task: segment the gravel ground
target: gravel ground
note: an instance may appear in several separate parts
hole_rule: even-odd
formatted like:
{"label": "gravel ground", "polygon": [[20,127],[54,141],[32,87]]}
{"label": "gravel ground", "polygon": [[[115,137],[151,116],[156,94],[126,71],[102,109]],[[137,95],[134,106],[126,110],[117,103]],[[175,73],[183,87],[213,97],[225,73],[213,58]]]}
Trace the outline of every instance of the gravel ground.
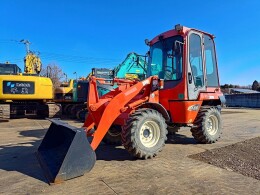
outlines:
{"label": "gravel ground", "polygon": [[224,147],[210,150],[197,154],[189,156],[194,159],[198,160],[226,169],[226,170],[238,172],[246,176],[252,177],[256,179],[260,180],[260,137],[255,138],[251,139]]}

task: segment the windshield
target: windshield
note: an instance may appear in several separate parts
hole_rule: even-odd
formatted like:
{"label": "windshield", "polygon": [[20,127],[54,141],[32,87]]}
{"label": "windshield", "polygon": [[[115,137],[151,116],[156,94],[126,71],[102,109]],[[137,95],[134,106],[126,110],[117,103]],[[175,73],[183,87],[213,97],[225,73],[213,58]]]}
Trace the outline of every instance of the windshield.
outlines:
{"label": "windshield", "polygon": [[154,44],[150,49],[150,55],[149,60],[148,71],[147,75],[149,76],[158,75],[160,79],[171,80],[180,80],[182,77],[182,68],[183,46],[183,37],[178,35],[178,36],[171,37],[166,39],[164,39]]}
{"label": "windshield", "polygon": [[16,74],[21,73],[21,69],[15,64],[0,64],[0,74],[3,75]]}

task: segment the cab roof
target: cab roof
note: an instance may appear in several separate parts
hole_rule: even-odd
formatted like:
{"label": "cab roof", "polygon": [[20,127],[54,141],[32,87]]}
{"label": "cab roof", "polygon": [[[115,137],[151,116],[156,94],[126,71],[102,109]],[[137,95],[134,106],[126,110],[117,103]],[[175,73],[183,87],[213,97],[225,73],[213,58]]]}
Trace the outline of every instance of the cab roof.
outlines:
{"label": "cab roof", "polygon": [[175,25],[175,28],[165,32],[158,35],[150,41],[149,40],[149,45],[152,45],[159,41],[160,38],[161,40],[161,37],[164,39],[174,36],[178,35],[187,36],[187,35],[191,30],[195,31],[208,35],[213,39],[214,37],[215,36],[211,34],[194,28],[190,28],[183,26],[179,25]]}

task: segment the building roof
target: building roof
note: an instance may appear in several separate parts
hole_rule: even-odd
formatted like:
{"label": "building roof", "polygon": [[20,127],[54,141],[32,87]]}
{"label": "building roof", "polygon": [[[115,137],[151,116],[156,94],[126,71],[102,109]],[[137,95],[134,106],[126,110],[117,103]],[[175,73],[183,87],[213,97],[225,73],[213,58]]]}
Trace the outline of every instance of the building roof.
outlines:
{"label": "building roof", "polygon": [[244,93],[260,93],[260,92],[253,90],[248,89],[234,88],[230,88],[230,92],[232,89],[233,92]]}

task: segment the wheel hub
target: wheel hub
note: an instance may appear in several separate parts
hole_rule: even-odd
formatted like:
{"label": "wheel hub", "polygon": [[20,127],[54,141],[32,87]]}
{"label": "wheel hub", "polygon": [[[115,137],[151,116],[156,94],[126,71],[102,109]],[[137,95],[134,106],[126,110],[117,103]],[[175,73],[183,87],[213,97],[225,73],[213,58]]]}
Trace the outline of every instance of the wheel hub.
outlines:
{"label": "wheel hub", "polygon": [[140,140],[142,144],[146,147],[150,147],[148,148],[155,146],[159,140],[160,136],[160,130],[159,126],[156,122],[152,121],[146,121],[142,126],[140,132]]}
{"label": "wheel hub", "polygon": [[143,136],[146,138],[148,138],[149,137],[151,133],[150,129],[145,129],[143,132]]}
{"label": "wheel hub", "polygon": [[217,132],[219,127],[218,126],[218,120],[216,116],[212,115],[208,118],[208,119],[206,123],[207,132],[211,135],[215,135]]}

